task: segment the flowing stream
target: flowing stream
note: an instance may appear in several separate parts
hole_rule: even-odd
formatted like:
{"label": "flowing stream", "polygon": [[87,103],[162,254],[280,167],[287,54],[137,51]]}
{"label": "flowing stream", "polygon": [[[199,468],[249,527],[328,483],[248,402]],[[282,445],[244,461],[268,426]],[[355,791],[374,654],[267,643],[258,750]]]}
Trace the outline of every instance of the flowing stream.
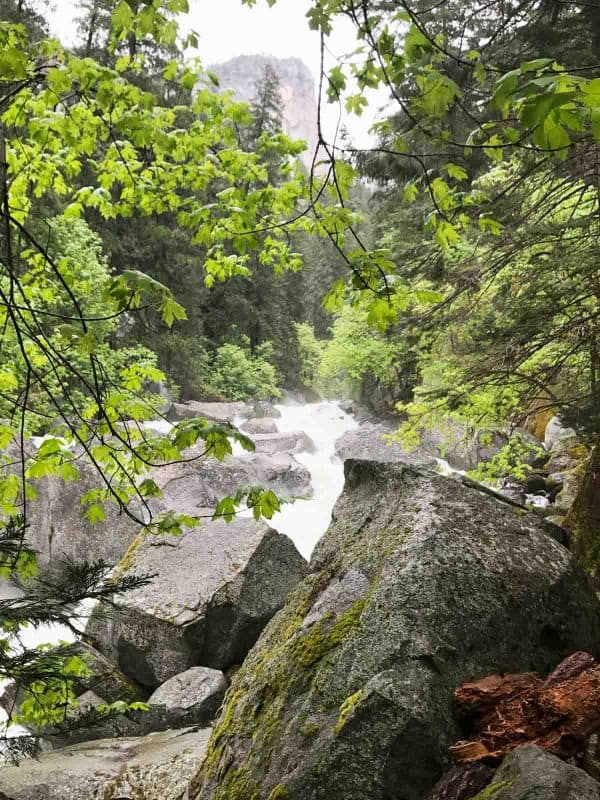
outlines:
{"label": "flowing stream", "polygon": [[[353,417],[343,412],[336,402],[323,402],[308,404],[294,404],[290,401],[277,406],[282,416],[275,420],[279,431],[286,432],[302,430],[309,436],[314,444],[313,452],[296,453],[295,457],[308,468],[311,475],[313,490],[312,498],[284,505],[281,511],[274,516],[270,524],[280,532],[289,536],[303,556],[308,559],[315,545],[328,527],[333,506],[343,487],[343,464],[335,455],[335,441],[346,431],[356,428],[357,424]],[[19,634],[20,646],[31,648],[41,644],[74,640],[70,630],[61,626],[43,626],[38,628],[26,628]],[[0,600],[19,597],[22,592],[6,583],[0,583]],[[27,732],[18,726],[9,728],[8,735],[19,735]],[[0,708],[0,735],[3,720],[7,717]],[[160,423],[161,431],[166,432],[164,423]]]}
{"label": "flowing stream", "polygon": [[282,416],[275,420],[280,431],[284,432],[302,430],[310,437],[315,446],[314,452],[296,452],[295,457],[308,468],[312,478],[313,498],[306,500],[298,500],[294,503],[285,505],[282,510],[274,516],[271,522],[276,530],[289,536],[303,556],[309,559],[315,545],[328,527],[333,506],[343,487],[343,464],[335,455],[335,442],[344,432],[358,427],[354,418],[342,411],[337,403],[331,401],[299,405],[277,405]]}

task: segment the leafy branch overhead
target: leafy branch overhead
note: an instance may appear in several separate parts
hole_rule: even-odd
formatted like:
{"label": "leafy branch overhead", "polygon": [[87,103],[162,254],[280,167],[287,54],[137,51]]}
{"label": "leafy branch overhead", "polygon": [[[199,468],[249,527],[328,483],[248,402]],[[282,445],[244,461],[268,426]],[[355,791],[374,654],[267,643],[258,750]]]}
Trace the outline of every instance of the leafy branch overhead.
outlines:
{"label": "leafy branch overhead", "polygon": [[[5,536],[0,544],[4,577],[19,581],[34,577],[36,554],[23,543],[27,520],[41,481],[49,477],[81,486],[90,465],[97,478],[81,492],[82,515],[92,524],[105,520],[107,502],[152,533],[175,534],[202,521],[175,508],[156,515],[150,501],[162,494],[154,471],[167,464],[206,458],[225,459],[234,444],[251,450],[252,442],[232,426],[212,424],[203,419],[186,420],[159,434],[145,422],[162,418],[160,398],[152,388],[167,379],[151,348],[124,335],[142,319],[162,334],[187,319],[186,310],[167,283],[151,276],[150,270],[125,265],[115,273],[94,230],[118,221],[173,219],[184,246],[203,254],[196,281],[215,287],[234,277],[249,277],[254,254],[277,273],[299,268],[299,258],[289,242],[292,232],[313,230],[318,202],[306,206],[308,181],[295,158],[304,148],[278,131],[264,130],[256,147],[245,146],[256,119],[249,106],[215,90],[215,78],[196,63],[173,58],[162,64],[155,86],[148,86],[148,60],[154,46],[173,52],[177,37],[176,14],[188,10],[185,1],[147,4],[109,3],[112,22],[106,49],[100,57],[67,51],[32,25],[0,22],[0,322],[2,357],[0,372],[0,509]],[[108,582],[100,592],[95,586],[108,569],[104,564],[81,569],[89,578],[84,591],[59,608],[63,584],[45,592],[45,610],[38,602],[4,602],[2,647],[6,655],[4,674],[27,684],[36,695],[21,713],[52,721],[71,703],[68,660],[12,651],[20,627],[59,622],[73,627],[78,603],[86,598],[102,600],[135,586]],[[270,518],[280,505],[273,493],[252,487],[228,500],[225,518],[245,507]],[[14,547],[11,533],[17,522],[22,535]],[[250,362],[260,374],[260,355]],[[272,374],[267,390],[277,391]],[[275,166],[279,181],[270,180]]]}
{"label": "leafy branch overhead", "polygon": [[[259,247],[263,262],[292,267],[297,256],[288,247],[289,232],[311,225],[305,215],[282,230],[281,222],[295,215],[305,193],[305,180],[293,158],[302,147],[276,134],[284,181],[278,186],[269,183],[267,168],[258,153],[245,150],[240,133],[254,122],[247,105],[212,90],[212,82],[198,68],[166,66],[167,79],[187,89],[197,87],[188,105],[161,106],[154,95],[135,83],[145,70],[143,54],[119,56],[113,69],[66,52],[53,39],[30,43],[22,25],[0,25],[3,54],[1,109],[6,167],[2,192],[3,249],[0,306],[5,343],[9,343],[11,358],[3,367],[3,400],[10,423],[3,426],[3,439],[21,451],[21,479],[28,479],[25,494],[16,487],[14,474],[1,480],[4,513],[23,510],[36,491],[28,480],[52,473],[75,480],[81,452],[94,464],[104,485],[86,499],[89,519],[102,520],[102,502],[111,499],[131,516],[130,498],[144,500],[149,483],[137,480],[149,466],[175,459],[197,436],[175,432],[170,438],[149,434],[140,423],[158,416],[155,400],[144,388],[149,382],[165,379],[151,355],[110,370],[106,340],[126,318],[154,311],[167,329],[187,315],[168,287],[140,270],[126,269],[113,277],[99,258],[93,285],[79,277],[96,244],[82,227],[82,247],[76,252],[65,252],[60,233],[85,215],[98,214],[105,219],[172,214],[191,242],[205,249],[204,270],[207,284],[248,273],[248,253]],[[113,48],[130,35],[170,45],[176,28],[173,15],[185,9],[181,3],[143,7],[135,14],[123,1],[113,11]],[[235,430],[203,430],[207,455],[224,456]],[[23,435],[46,432],[63,442],[59,451],[49,454],[47,447],[25,453]],[[39,225],[38,210],[50,198],[58,198],[63,218],[45,231]]]}

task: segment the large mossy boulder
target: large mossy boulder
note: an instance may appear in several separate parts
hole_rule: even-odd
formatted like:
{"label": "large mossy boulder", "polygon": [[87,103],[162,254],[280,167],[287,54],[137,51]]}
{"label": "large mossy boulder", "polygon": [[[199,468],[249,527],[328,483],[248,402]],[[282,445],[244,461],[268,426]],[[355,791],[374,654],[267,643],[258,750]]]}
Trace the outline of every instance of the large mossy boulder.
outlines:
{"label": "large mossy boulder", "polygon": [[[127,675],[147,689],[153,690],[170,678],[194,666],[206,666],[223,670],[241,662],[269,620],[284,604],[289,593],[305,575],[306,563],[289,538],[272,529],[266,523],[238,517],[229,524],[222,520],[210,521],[177,537],[140,534],[116,569],[122,575],[154,575],[151,584],[127,592],[119,599],[113,611],[96,610],[88,623],[87,634],[93,638],[97,647]],[[211,510],[205,508],[205,514],[210,518]]]}
{"label": "large mossy boulder", "polygon": [[269,624],[233,680],[203,764],[190,787],[191,800],[421,800],[448,766],[448,747],[464,735],[453,712],[453,691],[464,682],[500,671],[548,671],[565,656],[582,648],[598,654],[600,646],[600,605],[587,579],[565,548],[550,537],[535,516],[453,480],[403,465],[350,461],[345,464],[346,486],[334,509],[333,522],[314,552],[307,577],[292,594],[283,610]]}
{"label": "large mossy boulder", "polygon": [[600,800],[600,784],[582,770],[569,764],[533,745],[526,745],[515,750],[504,760],[488,787],[478,794],[473,800]]}
{"label": "large mossy boulder", "polygon": [[108,739],[79,744],[55,751],[42,753],[37,759],[24,759],[16,766],[0,766],[0,799],[4,791],[11,800],[179,800],[184,794],[189,778],[205,751],[210,730],[194,728],[156,733],[143,737]]}

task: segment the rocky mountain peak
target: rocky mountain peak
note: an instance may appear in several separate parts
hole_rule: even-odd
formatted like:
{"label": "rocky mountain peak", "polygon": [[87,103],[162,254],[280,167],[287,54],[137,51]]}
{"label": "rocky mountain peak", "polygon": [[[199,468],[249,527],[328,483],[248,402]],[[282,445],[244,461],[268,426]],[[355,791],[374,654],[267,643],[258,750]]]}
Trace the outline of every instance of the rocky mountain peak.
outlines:
{"label": "rocky mountain peak", "polygon": [[300,58],[278,58],[268,55],[241,55],[226,62],[210,66],[210,70],[218,76],[222,89],[232,89],[241,100],[250,101],[255,97],[257,85],[260,81],[267,66],[271,67],[279,77],[284,105],[283,114],[284,130],[291,138],[307,140],[308,149],[302,156],[305,166],[310,167],[317,140],[317,104],[314,78],[306,64]]}

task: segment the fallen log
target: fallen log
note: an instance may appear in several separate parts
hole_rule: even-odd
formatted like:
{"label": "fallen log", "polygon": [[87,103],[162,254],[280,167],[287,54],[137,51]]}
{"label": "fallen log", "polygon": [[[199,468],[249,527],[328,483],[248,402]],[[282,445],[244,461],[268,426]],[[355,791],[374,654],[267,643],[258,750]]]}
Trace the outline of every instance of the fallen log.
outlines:
{"label": "fallen log", "polygon": [[525,673],[489,676],[477,681],[464,684],[455,691],[455,701],[459,713],[470,720],[476,732],[471,739],[458,742],[449,749],[456,764],[497,763],[519,745],[532,743],[562,758],[569,758],[582,753],[590,736],[600,730],[600,664],[588,653],[577,652],[564,660],[545,680],[535,673]]}

